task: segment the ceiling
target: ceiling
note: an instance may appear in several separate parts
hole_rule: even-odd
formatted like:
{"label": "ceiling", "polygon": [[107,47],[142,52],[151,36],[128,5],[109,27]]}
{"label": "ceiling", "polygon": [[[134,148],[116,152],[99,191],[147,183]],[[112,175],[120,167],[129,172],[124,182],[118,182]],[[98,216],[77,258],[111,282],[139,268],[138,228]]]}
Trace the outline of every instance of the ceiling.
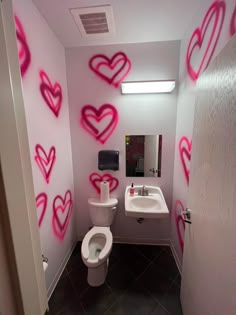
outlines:
{"label": "ceiling", "polygon": [[[183,37],[184,33],[192,18],[204,0],[199,1],[193,0],[32,0],[35,4],[61,42],[66,47],[70,47],[94,45],[129,43],[136,43],[158,41],[162,41],[179,40]],[[92,36],[87,38],[82,37],[78,28],[75,23],[70,11],[71,8],[106,5],[107,4],[112,4],[116,34]]]}

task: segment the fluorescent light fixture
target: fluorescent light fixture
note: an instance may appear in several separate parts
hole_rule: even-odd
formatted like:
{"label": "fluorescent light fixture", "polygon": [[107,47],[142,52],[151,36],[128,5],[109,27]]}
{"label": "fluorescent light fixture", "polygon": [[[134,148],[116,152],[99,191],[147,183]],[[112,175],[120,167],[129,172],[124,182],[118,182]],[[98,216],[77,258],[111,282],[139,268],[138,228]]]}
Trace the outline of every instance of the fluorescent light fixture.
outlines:
{"label": "fluorescent light fixture", "polygon": [[157,93],[169,93],[173,91],[175,87],[175,81],[142,81],[144,82],[138,81],[140,82],[125,82],[121,83],[121,90],[122,94],[128,94]]}

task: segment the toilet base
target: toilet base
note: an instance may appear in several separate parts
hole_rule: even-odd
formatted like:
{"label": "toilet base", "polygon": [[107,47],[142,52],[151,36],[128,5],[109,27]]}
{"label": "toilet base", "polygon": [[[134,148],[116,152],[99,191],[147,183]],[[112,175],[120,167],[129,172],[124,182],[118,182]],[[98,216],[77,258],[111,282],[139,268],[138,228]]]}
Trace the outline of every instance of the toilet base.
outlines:
{"label": "toilet base", "polygon": [[95,287],[102,286],[100,285],[104,284],[106,277],[108,268],[109,260],[107,259],[106,261],[99,266],[94,268],[92,268],[88,267],[88,272],[87,281],[90,286]]}

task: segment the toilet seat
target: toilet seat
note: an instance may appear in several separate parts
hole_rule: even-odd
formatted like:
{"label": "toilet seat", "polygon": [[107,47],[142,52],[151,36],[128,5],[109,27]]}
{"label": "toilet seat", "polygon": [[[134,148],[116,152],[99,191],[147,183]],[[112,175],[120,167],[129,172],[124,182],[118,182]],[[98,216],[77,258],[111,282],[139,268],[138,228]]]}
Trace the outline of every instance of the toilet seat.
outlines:
{"label": "toilet seat", "polygon": [[[99,264],[103,262],[109,255],[111,251],[113,241],[113,237],[109,227],[101,227],[95,226],[89,231],[88,231],[83,240],[81,248],[82,257],[86,265],[90,267],[94,267]],[[105,238],[105,244],[97,257],[93,259],[89,258],[89,245],[91,241],[92,238],[96,238],[97,235],[97,237],[101,236]]]}

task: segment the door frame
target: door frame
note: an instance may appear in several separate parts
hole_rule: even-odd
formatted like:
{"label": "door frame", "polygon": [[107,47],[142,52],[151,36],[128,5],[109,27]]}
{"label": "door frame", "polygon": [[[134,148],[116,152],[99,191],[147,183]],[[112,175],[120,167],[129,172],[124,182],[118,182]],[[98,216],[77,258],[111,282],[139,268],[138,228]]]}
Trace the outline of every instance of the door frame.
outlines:
{"label": "door frame", "polygon": [[3,210],[4,217],[8,218],[8,224],[4,227],[9,231],[5,235],[7,243],[14,249],[14,262],[16,269],[16,275],[13,275],[20,287],[13,287],[20,299],[21,303],[25,315],[43,315],[48,306],[45,276],[43,269],[41,248],[36,209],[28,138],[24,104],[19,63],[12,2],[11,0],[2,0],[0,3],[0,49],[1,53],[0,64],[0,87],[1,91],[0,122],[1,129],[0,138],[0,147],[2,175],[6,201],[6,205]]}

